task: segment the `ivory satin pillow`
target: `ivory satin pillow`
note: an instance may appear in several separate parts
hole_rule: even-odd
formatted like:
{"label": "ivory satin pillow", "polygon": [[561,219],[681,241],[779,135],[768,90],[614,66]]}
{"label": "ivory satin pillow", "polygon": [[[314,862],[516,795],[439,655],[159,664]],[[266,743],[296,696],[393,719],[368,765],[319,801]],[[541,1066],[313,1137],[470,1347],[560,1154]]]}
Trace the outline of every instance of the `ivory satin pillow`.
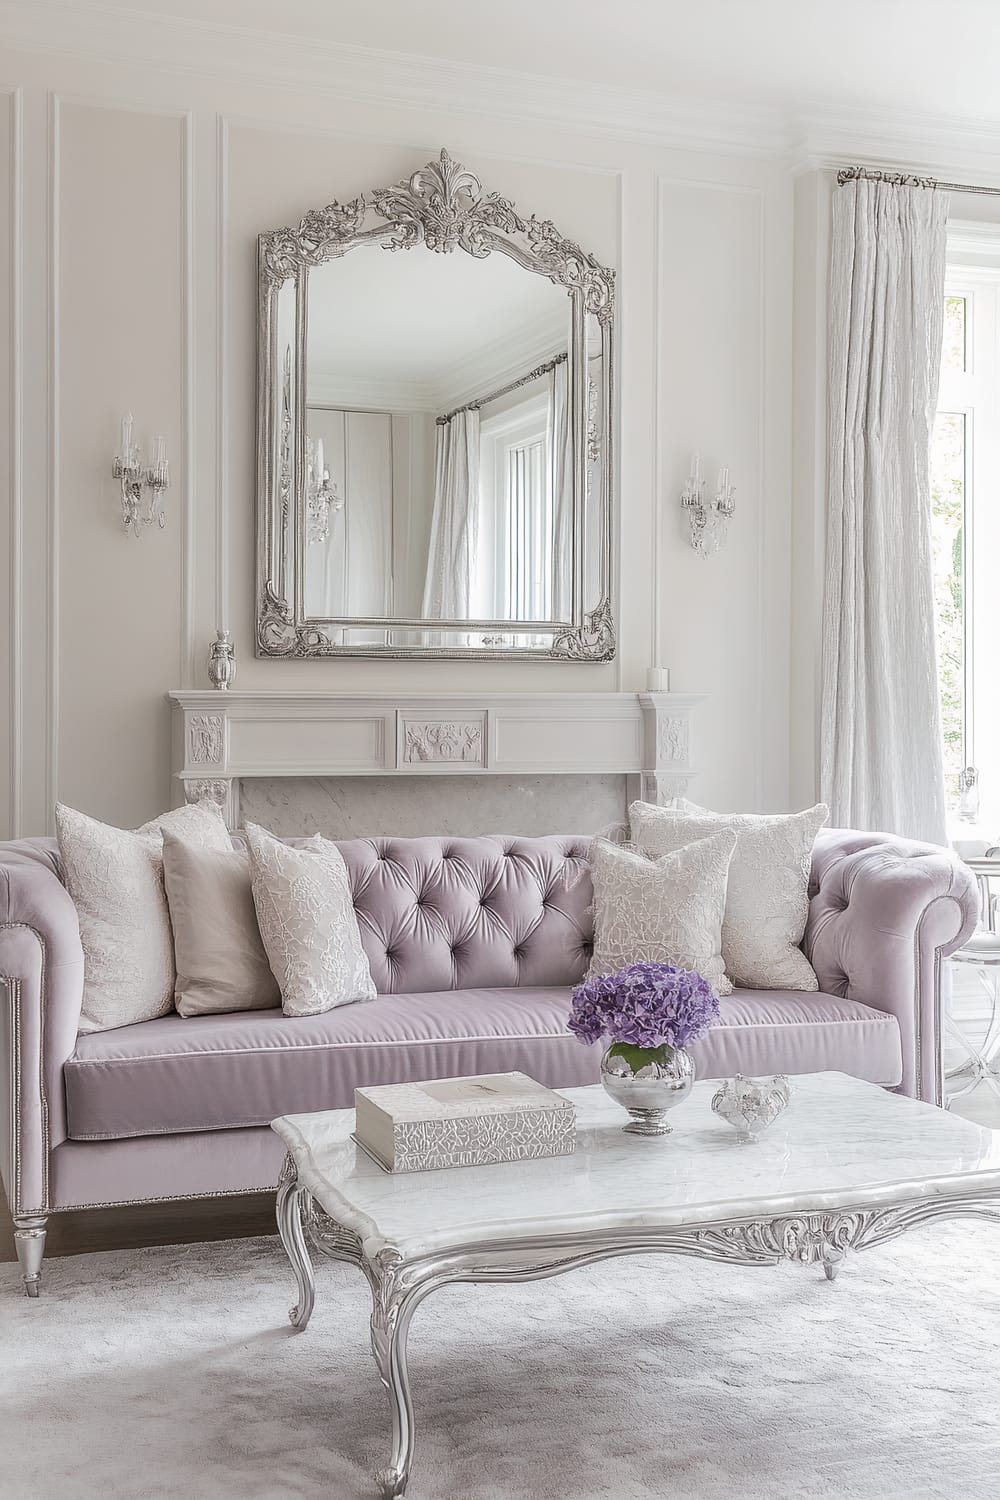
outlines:
{"label": "ivory satin pillow", "polygon": [[241,850],[206,849],[164,830],[163,841],[164,881],[173,933],[176,974],[174,1005],[182,1017],[278,1007],[281,997],[261,939],[252,892],[248,854]]}
{"label": "ivory satin pillow", "polygon": [[588,975],[608,974],[635,962],[665,963],[700,973],[720,995],[729,995],[733,989],[726,976],[721,947],[728,871],[736,844],[736,835],[724,832],[653,859],[624,846],[597,837],[591,845],[591,867],[594,890],[594,948]]}
{"label": "ivory satin pillow", "polygon": [[84,984],[80,1028],[81,1034],[133,1024],[164,1015],[173,1009],[175,975],[172,933],[163,881],[162,831],[174,832],[202,848],[229,850],[232,842],[222,813],[214,803],[204,802],[172,811],[134,831],[117,829],[60,804],[56,809],[56,827],[65,882],[76,907],[84,956]]}
{"label": "ivory satin pillow", "polygon": [[361,939],[346,866],[335,844],[319,836],[304,847],[291,847],[252,823],[245,828],[249,851],[252,890],[263,947],[280,990],[282,1009],[286,1014],[301,1016],[318,1014],[344,1004],[375,998],[376,992]]}
{"label": "ivory satin pillow", "polygon": [[721,831],[736,834],[737,842],[730,869],[722,942],[726,971],[733,984],[744,988],[817,991],[817,977],[800,947],[808,914],[808,889],[813,844],[829,813],[824,804],[791,815],[715,814],[687,802],[682,808],[666,809],[636,801],[630,808],[632,842],[656,857]]}

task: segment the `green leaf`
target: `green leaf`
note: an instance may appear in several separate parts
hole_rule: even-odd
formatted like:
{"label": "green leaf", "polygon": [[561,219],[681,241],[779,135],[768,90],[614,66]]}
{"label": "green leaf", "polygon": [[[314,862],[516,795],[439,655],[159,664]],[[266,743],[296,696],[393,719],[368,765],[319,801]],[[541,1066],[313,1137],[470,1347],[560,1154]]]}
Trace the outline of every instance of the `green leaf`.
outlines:
{"label": "green leaf", "polygon": [[623,1042],[617,1042],[610,1047],[608,1055],[622,1058],[631,1068],[634,1073],[652,1062],[659,1062],[666,1067],[675,1049],[666,1043],[656,1048],[646,1048]]}

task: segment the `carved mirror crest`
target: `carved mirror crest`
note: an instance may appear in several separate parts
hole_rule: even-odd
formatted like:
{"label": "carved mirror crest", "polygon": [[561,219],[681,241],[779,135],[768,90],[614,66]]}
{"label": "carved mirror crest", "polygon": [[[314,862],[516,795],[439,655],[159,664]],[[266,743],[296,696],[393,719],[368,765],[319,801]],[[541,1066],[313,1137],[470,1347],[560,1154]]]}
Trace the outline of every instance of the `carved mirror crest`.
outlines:
{"label": "carved mirror crest", "polygon": [[543,219],[527,218],[444,152],[409,179],[306,214],[299,225],[259,236],[257,654],[270,657],[391,656],[609,660],[616,650],[611,601],[614,274]]}

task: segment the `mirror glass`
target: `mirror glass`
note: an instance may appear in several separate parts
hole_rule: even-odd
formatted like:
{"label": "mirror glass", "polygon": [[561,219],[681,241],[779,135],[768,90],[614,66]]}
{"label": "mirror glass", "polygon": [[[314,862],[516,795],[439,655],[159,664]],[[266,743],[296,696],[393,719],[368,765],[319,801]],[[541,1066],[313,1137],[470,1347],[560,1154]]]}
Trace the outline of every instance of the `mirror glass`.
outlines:
{"label": "mirror glass", "polygon": [[[481,241],[445,255],[428,241],[398,245],[377,230],[366,236],[370,205],[321,212],[359,210],[352,242],[278,280],[262,271],[263,336],[267,338],[264,488],[261,654],[299,655],[349,652],[407,654],[557,654],[594,659],[585,641],[578,652],[564,642],[594,632],[593,615],[605,611],[598,631],[603,658],[614,650],[607,597],[610,526],[609,384],[610,319],[587,310],[581,287],[538,271],[494,232],[496,253],[484,253]],[[478,202],[476,178],[458,205],[468,215]]]}
{"label": "mirror glass", "polygon": [[353,256],[318,268],[309,275],[306,393],[307,509],[304,602],[307,617],[370,616],[436,620],[567,621],[571,618],[573,474],[569,403],[569,344],[571,305],[565,292],[501,256],[448,258],[426,253],[389,257]]}

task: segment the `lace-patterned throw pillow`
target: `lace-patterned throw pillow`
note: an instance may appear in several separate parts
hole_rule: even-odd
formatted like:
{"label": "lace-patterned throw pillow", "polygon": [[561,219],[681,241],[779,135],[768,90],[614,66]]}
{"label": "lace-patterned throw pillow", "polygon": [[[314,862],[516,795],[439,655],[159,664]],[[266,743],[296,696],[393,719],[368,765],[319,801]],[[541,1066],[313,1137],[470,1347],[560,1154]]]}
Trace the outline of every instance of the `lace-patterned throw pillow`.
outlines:
{"label": "lace-patterned throw pillow", "polygon": [[56,809],[56,826],[65,883],[77,909],[84,960],[84,987],[79,1032],[100,1031],[152,1019],[173,1010],[175,975],[173,940],[163,879],[162,830],[173,832],[201,848],[230,851],[232,844],[225,820],[215,803],[204,802],[174,810],[134,831],[117,829],[60,804]]}
{"label": "lace-patterned throw pillow", "polygon": [[722,941],[726,972],[734,984],[745,988],[817,991],[817,976],[800,948],[808,913],[808,888],[813,844],[829,813],[823,804],[792,815],[715,814],[689,803],[674,810],[637,802],[630,807],[632,841],[654,857],[723,831],[736,833],[737,845],[731,866]]}
{"label": "lace-patterned throw pillow", "polygon": [[591,865],[594,890],[594,950],[588,975],[607,974],[636,962],[667,963],[703,974],[721,996],[730,994],[733,988],[727,979],[721,949],[722,922],[726,903],[727,875],[737,840],[734,833],[720,833],[652,860],[631,848],[596,837],[591,846]]}
{"label": "lace-patterned throw pillow", "polygon": [[251,883],[262,941],[281,993],[282,1010],[287,1014],[301,1016],[318,1014],[344,1004],[375,998],[376,992],[361,939],[346,865],[335,844],[318,836],[306,847],[292,848],[252,823],[245,827],[250,857]]}

